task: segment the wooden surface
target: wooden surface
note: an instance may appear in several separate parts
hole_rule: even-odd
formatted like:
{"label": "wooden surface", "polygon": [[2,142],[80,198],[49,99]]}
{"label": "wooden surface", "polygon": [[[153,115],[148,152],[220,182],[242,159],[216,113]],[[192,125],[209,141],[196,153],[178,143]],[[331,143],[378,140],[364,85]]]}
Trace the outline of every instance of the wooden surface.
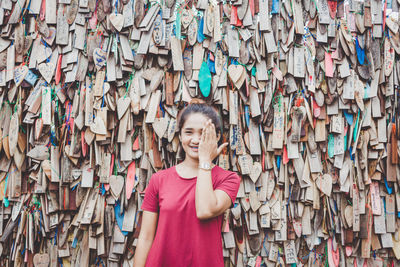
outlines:
{"label": "wooden surface", "polygon": [[[400,42],[398,1],[267,0],[193,1],[171,0],[162,1],[124,0],[2,0],[0,7],[0,266],[120,266],[131,266],[140,227],[141,205],[146,187],[153,173],[179,163],[179,141],[176,133],[178,112],[194,98],[201,98],[216,107],[223,121],[222,136],[230,145],[215,161],[219,166],[238,173],[242,179],[235,205],[225,213],[222,234],[225,266],[274,266],[295,264],[310,266],[336,265],[335,254],[341,266],[398,266],[400,258],[399,226],[400,222],[399,111]],[[198,84],[204,74],[204,61],[211,72],[211,93],[205,98]]]}

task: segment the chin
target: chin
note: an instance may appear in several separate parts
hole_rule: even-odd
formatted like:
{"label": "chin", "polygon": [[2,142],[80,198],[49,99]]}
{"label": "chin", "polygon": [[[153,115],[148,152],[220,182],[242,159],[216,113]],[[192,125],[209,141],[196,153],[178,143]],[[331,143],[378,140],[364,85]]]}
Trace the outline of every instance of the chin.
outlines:
{"label": "chin", "polygon": [[190,155],[190,157],[194,158],[198,158],[198,151],[194,151],[190,148],[189,147],[186,151],[185,149],[185,155]]}
{"label": "chin", "polygon": [[198,157],[199,158],[197,153],[195,154],[190,154],[190,157],[194,159],[197,159],[198,161]]}
{"label": "chin", "polygon": [[198,153],[190,152],[188,153],[187,151],[185,154],[186,156],[184,157],[189,157],[195,160],[198,160],[199,158]]}

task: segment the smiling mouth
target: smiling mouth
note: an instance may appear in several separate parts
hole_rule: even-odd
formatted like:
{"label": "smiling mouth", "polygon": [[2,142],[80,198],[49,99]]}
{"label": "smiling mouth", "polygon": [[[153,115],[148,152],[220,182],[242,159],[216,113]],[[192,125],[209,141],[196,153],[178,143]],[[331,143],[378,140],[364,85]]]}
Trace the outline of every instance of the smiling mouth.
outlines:
{"label": "smiling mouth", "polygon": [[198,150],[198,146],[193,146],[189,147],[193,150],[197,150],[196,151]]}

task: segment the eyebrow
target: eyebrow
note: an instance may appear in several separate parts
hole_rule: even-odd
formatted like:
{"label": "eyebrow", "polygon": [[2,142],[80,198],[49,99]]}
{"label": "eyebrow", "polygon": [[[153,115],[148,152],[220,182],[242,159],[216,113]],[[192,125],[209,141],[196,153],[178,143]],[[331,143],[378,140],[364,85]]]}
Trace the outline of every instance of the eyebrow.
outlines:
{"label": "eyebrow", "polygon": [[202,130],[202,128],[196,128],[186,127],[182,129],[185,130],[196,130],[197,129]]}

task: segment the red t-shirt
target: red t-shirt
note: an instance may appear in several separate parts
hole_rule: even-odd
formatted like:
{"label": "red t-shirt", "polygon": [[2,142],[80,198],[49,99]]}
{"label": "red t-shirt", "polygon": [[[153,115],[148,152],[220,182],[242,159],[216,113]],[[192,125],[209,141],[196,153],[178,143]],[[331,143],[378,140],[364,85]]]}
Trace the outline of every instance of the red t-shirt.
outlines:
{"label": "red t-shirt", "polygon": [[[202,266],[211,267],[223,267],[222,243],[221,232],[223,218],[223,214],[208,220],[199,220],[196,215],[195,202],[195,192],[197,177],[187,179],[180,177],[177,172],[175,166],[172,167],[158,172],[152,176],[146,189],[143,203],[141,207],[143,210],[159,213],[158,223],[155,238],[147,258],[146,266],[153,267],[190,267],[198,267]],[[218,189],[226,192],[234,203],[239,188],[240,178],[235,172],[227,171],[216,165],[212,170],[212,181],[214,190]]]}

